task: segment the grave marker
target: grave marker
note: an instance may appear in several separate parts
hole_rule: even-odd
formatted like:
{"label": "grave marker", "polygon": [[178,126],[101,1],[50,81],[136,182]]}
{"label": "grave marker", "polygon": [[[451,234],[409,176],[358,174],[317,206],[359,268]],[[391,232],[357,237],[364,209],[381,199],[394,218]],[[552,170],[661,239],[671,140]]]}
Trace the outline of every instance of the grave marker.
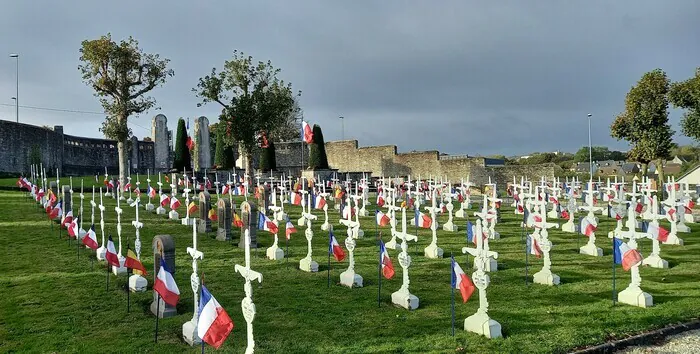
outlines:
{"label": "grave marker", "polygon": [[[161,257],[174,276],[175,272],[175,246],[174,239],[169,235],[158,235],[154,237],[152,245],[153,249],[154,261],[153,282],[155,283],[156,278],[160,268],[160,263]],[[150,306],[151,313],[160,318],[167,318],[177,315],[177,311],[175,306],[171,306],[164,302],[155,290],[153,292],[153,301]]]}

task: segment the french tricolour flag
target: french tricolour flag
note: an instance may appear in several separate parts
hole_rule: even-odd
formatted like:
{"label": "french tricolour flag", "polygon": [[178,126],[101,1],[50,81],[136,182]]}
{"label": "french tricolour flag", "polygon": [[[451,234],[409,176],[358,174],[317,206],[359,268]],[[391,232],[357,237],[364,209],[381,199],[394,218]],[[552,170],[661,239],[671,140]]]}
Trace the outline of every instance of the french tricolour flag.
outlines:
{"label": "french tricolour flag", "polygon": [[278,233],[278,226],[263,213],[259,211],[259,218],[258,229],[270,232],[274,234]]}
{"label": "french tricolour flag", "polygon": [[527,238],[527,248],[529,253],[536,256],[537,258],[541,258],[542,254],[541,248],[536,240],[532,235],[528,235]]}
{"label": "french tricolour flag", "polygon": [[337,241],[332,231],[330,231],[329,234],[329,253],[333,255],[337,261],[343,261],[345,257],[345,254],[342,248]]}
{"label": "french tricolour flag", "polygon": [[171,210],[175,210],[180,207],[181,203],[180,202],[176,197],[172,197],[171,199],[170,197],[170,206]]}
{"label": "french tricolour flag", "polygon": [[390,221],[390,219],[387,215],[382,212],[378,210],[376,210],[376,221],[377,225],[382,226],[384,226],[389,225]]}
{"label": "french tricolour flag", "polygon": [[422,228],[430,228],[432,223],[432,221],[431,217],[417,210],[416,209],[415,216],[415,221],[416,225]]}
{"label": "french tricolour flag", "polygon": [[297,232],[297,231],[293,223],[287,217],[286,228],[286,237],[288,241],[291,237],[291,234]]}
{"label": "french tricolour flag", "polygon": [[62,212],[62,201],[59,201],[51,210],[50,208],[49,219],[51,219],[52,220],[57,218],[57,217],[61,216]]}
{"label": "french tricolour flag", "polygon": [[464,272],[458,263],[454,261],[454,257],[452,260],[452,288],[459,289],[464,303],[466,303],[474,291],[475,287],[471,280]]}
{"label": "french tricolour flag", "polygon": [[157,275],[155,282],[153,286],[153,290],[157,292],[166,304],[173,306],[176,306],[179,300],[180,293],[178,288],[175,282],[171,272],[167,269],[163,258],[161,258],[160,263],[160,268]]}
{"label": "french tricolour flag", "polygon": [[203,284],[200,288],[199,318],[197,327],[198,335],[203,341],[217,349],[222,345],[234,327],[234,324],[228,314]]}
{"label": "french tricolour flag", "polygon": [[161,207],[167,207],[170,203],[170,199],[168,195],[166,194],[161,194],[160,197],[160,203]]}
{"label": "french tricolour flag", "polygon": [[82,243],[86,246],[94,250],[95,250],[99,247],[95,231],[95,227],[93,223],[85,236],[82,240]]}
{"label": "french tricolour flag", "polygon": [[581,218],[581,223],[580,227],[581,233],[589,237],[597,230],[597,225],[586,217]]}
{"label": "french tricolour flag", "polygon": [[224,185],[221,192],[223,196],[224,195],[227,195],[229,193],[230,189],[228,185]]}
{"label": "french tricolour flag", "polygon": [[302,201],[302,197],[301,194],[295,192],[291,192],[290,198],[293,205],[301,205]]}
{"label": "french tricolour flag", "polygon": [[313,203],[315,209],[324,209],[322,208],[326,205],[326,201],[323,197],[316,195],[315,194]]}
{"label": "french tricolour flag", "polygon": [[156,192],[154,188],[150,186],[148,188],[147,194],[149,197],[150,198],[154,198],[156,196]]}
{"label": "french tricolour flag", "polygon": [[78,217],[77,217],[73,219],[72,219],[70,223],[67,224],[67,229],[68,233],[71,238],[75,238],[78,236],[79,232]]}
{"label": "french tricolour flag", "polygon": [[307,122],[303,121],[302,120],[301,136],[302,140],[308,144],[312,143],[313,141],[313,133],[311,128]]}
{"label": "french tricolour flag", "polygon": [[380,193],[377,197],[377,204],[379,207],[383,207],[385,205],[385,201],[383,195],[381,194]]}
{"label": "french tricolour flag", "polygon": [[105,258],[108,264],[119,268],[120,264],[116,250],[111,235],[108,238],[107,248],[106,249]]}
{"label": "french tricolour flag", "polygon": [[654,239],[656,239],[661,242],[666,242],[668,238],[669,235],[669,231],[662,227],[657,222],[655,223],[649,223],[647,230],[648,233],[651,234]]}
{"label": "french tricolour flag", "polygon": [[61,226],[64,227],[68,227],[73,220],[73,215],[72,210],[70,211],[68,211],[61,221]]}
{"label": "french tricolour flag", "polygon": [[628,271],[634,266],[638,264],[642,261],[642,255],[637,249],[633,249],[628,246],[628,244],[617,238],[614,238],[614,259],[616,264],[621,264],[624,270]]}
{"label": "french tricolour flag", "polygon": [[393,265],[390,257],[384,245],[383,241],[380,241],[380,260],[382,275],[387,279],[391,279],[395,273]]}

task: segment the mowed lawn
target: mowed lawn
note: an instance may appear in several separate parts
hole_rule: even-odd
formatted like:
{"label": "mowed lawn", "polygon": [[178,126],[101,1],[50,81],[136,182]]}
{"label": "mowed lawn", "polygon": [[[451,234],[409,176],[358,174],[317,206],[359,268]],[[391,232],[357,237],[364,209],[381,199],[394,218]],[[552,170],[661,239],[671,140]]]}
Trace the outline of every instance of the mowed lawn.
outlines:
{"label": "mowed lawn", "polygon": [[[445,251],[446,259],[426,259],[422,249],[431,242],[429,230],[418,230],[418,242],[409,246],[413,263],[410,269],[411,292],[420,298],[420,307],[412,312],[392,306],[390,296],[402,284],[396,251],[389,250],[398,274],[392,280],[382,280],[381,304],[378,304],[377,264],[378,250],[373,216],[361,219],[366,236],[357,242],[356,271],[364,277],[364,288],[350,289],[339,285],[339,276],[348,263],[331,260],[331,287],[327,287],[328,233],[320,231],[323,215],[314,226],[314,258],[321,266],[316,274],[298,271],[298,262],[307,252],[302,226],[289,243],[290,261],[267,261],[264,249],[273,243],[270,233],[259,231],[260,250],[252,252],[252,269],[263,273],[263,282],[253,286],[257,314],[254,323],[257,352],[268,353],[485,352],[514,353],[564,352],[580,347],[696,318],[700,316],[700,247],[697,242],[700,225],[690,225],[696,232],[682,235],[686,246],[662,245],[662,256],[672,265],[670,269],[641,268],[642,288],[654,297],[654,307],[646,309],[612,303],[611,241],[606,237],[614,222],[603,216],[598,241],[606,255],[600,258],[578,255],[578,246],[585,242],[584,237],[551,229],[553,271],[561,277],[561,286],[526,285],[524,245],[521,240],[520,216],[513,215],[511,208],[504,206],[501,223],[496,228],[503,238],[491,242],[491,249],[499,253],[499,271],[492,273],[488,290],[489,314],[502,325],[504,338],[491,340],[463,330],[463,320],[478,309],[478,291],[465,305],[457,295],[455,336],[451,336],[450,252],[470,275],[473,270],[460,250],[466,244],[463,219],[458,220],[459,233],[439,232],[439,244]],[[165,233],[176,238],[176,280],[182,293],[177,316],[161,320],[157,345],[154,341],[155,318],[149,310],[153,292],[131,294],[131,311],[127,313],[126,277],[112,277],[107,291],[105,264],[90,261],[93,252],[68,241],[63,230],[60,239],[56,224],[52,228],[43,210],[28,200],[25,193],[1,191],[0,198],[0,243],[4,252],[0,265],[0,352],[198,352],[181,340],[182,325],[193,316],[193,295],[190,287],[191,261],[185,250],[192,242],[192,229],[148,212],[141,212],[143,249],[142,258],[148,270],[153,268],[152,238]],[[209,289],[233,319],[236,327],[220,351],[242,353],[246,345],[246,325],[239,306],[244,296],[242,276],[234,272],[234,264],[244,262],[243,250],[230,243],[216,241],[213,233],[199,236],[198,247],[205,255],[199,266]],[[133,208],[124,207],[122,240],[133,242]],[[117,240],[115,201],[109,197],[106,212],[107,231]],[[623,290],[629,282],[629,273],[617,267],[617,290]],[[330,213],[341,245],[346,235],[345,228],[337,224],[337,212]],[[530,257],[529,276],[541,268],[542,260]],[[645,255],[651,250],[651,240],[641,241],[641,251]],[[89,225],[90,204],[85,200],[86,229]],[[296,222],[300,208],[291,209],[292,220]],[[383,228],[384,240],[388,240],[388,228]],[[149,274],[149,289],[153,282],[153,274]],[[76,211],[80,201],[75,194]]]}

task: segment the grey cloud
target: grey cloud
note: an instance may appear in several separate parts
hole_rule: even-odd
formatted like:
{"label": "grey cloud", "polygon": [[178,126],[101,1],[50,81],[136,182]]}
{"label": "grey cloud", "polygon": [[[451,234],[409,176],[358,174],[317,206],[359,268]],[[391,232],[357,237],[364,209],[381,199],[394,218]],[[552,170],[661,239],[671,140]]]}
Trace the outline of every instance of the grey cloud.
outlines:
{"label": "grey cloud", "polygon": [[[148,135],[149,117],[161,112],[167,116],[173,129],[178,117],[206,115],[214,122],[220,111],[214,104],[200,108],[190,90],[201,76],[230,57],[232,49],[240,49],[260,60],[269,60],[282,69],[282,77],[304,92],[301,101],[307,119],[322,126],[327,139],[341,138],[339,116],[346,116],[346,137],[358,137],[361,145],[396,144],[401,151],[433,149],[451,153],[488,154],[525,154],[534,151],[575,150],[587,143],[586,112],[594,113],[593,143],[625,149],[625,144],[610,138],[608,128],[615,115],[624,108],[624,95],[643,73],[660,66],[676,81],[693,74],[700,52],[695,36],[700,30],[696,20],[700,2],[681,0],[671,4],[655,1],[498,1],[376,1],[344,2],[310,1],[292,2],[267,0],[247,3],[222,1],[160,3],[128,1],[100,4],[85,0],[66,3],[7,1],[0,16],[0,44],[21,54],[21,104],[94,111],[102,110],[90,89],[82,83],[77,70],[80,41],[111,32],[116,39],[134,35],[145,49],[171,59],[176,74],[165,86],[152,91],[162,109],[134,119],[132,127],[139,137]],[[71,134],[97,136],[102,117],[27,110],[22,109],[22,120],[38,124],[63,124]],[[0,102],[9,103],[14,93],[14,62],[0,59]],[[0,105],[0,118],[13,119],[13,109]],[[674,111],[670,119],[676,130],[680,114]],[[689,140],[676,134],[681,143]]]}

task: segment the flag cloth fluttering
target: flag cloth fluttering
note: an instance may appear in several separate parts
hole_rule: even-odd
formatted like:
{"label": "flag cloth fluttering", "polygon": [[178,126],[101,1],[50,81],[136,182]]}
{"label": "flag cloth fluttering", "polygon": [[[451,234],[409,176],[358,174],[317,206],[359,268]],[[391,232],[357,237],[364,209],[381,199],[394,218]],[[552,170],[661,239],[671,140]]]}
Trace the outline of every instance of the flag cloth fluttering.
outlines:
{"label": "flag cloth fluttering", "polygon": [[153,290],[157,292],[166,304],[172,306],[176,306],[179,300],[180,293],[178,288],[175,282],[171,272],[167,269],[163,258],[161,258],[160,263],[160,268],[157,275],[155,282],[153,286]]}
{"label": "flag cloth fluttering", "polygon": [[380,259],[382,275],[387,279],[391,279],[395,273],[393,264],[383,242],[384,241],[380,241]]}
{"label": "flag cloth fluttering", "polygon": [[343,261],[345,258],[345,253],[342,248],[337,241],[332,231],[330,231],[329,234],[330,235],[329,240],[329,253],[332,254],[337,261]]}
{"label": "flag cloth fluttering", "polygon": [[466,303],[471,296],[475,289],[474,285],[470,278],[464,272],[458,263],[452,257],[452,288],[459,289],[464,303]]}
{"label": "flag cloth fluttering", "polygon": [[234,324],[228,314],[203,284],[201,284],[200,291],[199,316],[197,327],[198,335],[203,341],[217,349],[222,345],[234,327]]}
{"label": "flag cloth fluttering", "polygon": [[134,274],[147,275],[147,271],[135,253],[129,248],[127,248],[127,256],[125,260],[124,267],[134,270]]}
{"label": "flag cloth fluttering", "polygon": [[629,271],[632,267],[641,263],[642,259],[642,254],[636,249],[631,249],[627,243],[615,237],[614,240],[614,259],[616,264],[621,264],[625,271]]}

